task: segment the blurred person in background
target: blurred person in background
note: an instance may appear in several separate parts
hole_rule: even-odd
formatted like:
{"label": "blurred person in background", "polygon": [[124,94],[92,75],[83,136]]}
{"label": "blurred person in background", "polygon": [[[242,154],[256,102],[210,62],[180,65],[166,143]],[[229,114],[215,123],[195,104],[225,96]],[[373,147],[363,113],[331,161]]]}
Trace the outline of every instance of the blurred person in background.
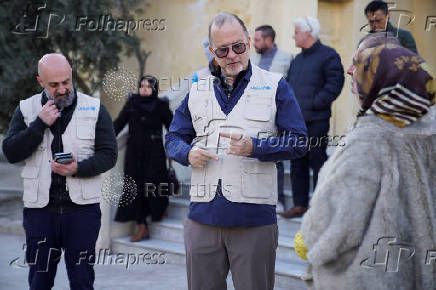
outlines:
{"label": "blurred person in background", "polygon": [[[292,58],[292,54],[282,50],[279,50],[275,42],[275,38],[276,34],[271,25],[263,25],[256,28],[253,43],[256,53],[251,56],[251,60],[253,64],[257,65],[261,68],[268,71],[279,73],[284,77],[286,77]],[[278,182],[278,203],[276,209],[277,213],[283,213],[285,204],[284,191],[284,166],[283,161],[276,162]]]}
{"label": "blurred person in background", "polygon": [[162,127],[165,126],[168,130],[173,116],[167,100],[158,98],[159,86],[158,80],[152,76],[148,75],[142,77],[139,82],[139,94],[131,94],[114,123],[116,136],[128,124],[129,128],[124,168],[124,173],[135,181],[137,188],[137,194],[134,200],[130,204],[118,207],[114,221],[123,222],[135,220],[137,225],[137,231],[130,241],[135,242],[150,238],[150,231],[146,221],[147,216],[151,216],[152,221],[158,221],[162,219],[168,206],[168,195],[172,192],[159,189],[159,185],[168,183],[168,175],[166,163],[166,157],[163,145]]}
{"label": "blurred person in background", "polygon": [[283,213],[284,217],[289,218],[300,217],[307,211],[309,199],[310,181],[310,168],[313,173],[312,180],[313,188],[316,187],[319,170],[327,159],[326,149],[328,144],[329,120],[331,116],[331,104],[341,93],[344,82],[344,72],[340,57],[334,49],[321,43],[319,39],[320,25],[317,19],[308,16],[303,18],[299,18],[294,21],[294,35],[295,45],[303,50],[294,59],[291,64],[286,79],[294,91],[304,118],[308,132],[309,146],[307,154],[303,157],[291,161],[291,171],[292,193],[294,207]]}
{"label": "blurred person in background", "polygon": [[[399,39],[400,45],[408,49],[417,54],[418,54],[415,40],[410,32],[393,26],[389,21],[390,15],[388,8],[388,4],[384,1],[376,0],[377,1],[372,1],[365,7],[364,13],[368,21],[368,25],[370,26],[370,34],[384,31],[392,33],[392,34]],[[366,38],[364,37],[361,41]]]}

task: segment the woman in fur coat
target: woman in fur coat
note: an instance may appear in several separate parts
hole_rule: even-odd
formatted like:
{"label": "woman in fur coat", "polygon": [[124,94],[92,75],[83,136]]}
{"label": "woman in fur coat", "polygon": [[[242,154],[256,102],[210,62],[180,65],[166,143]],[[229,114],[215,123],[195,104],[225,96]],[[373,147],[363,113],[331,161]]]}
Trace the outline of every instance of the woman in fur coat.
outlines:
{"label": "woman in fur coat", "polygon": [[322,168],[317,186],[308,211],[303,219],[301,233],[308,250],[307,257],[309,264],[306,280],[312,289],[436,289],[436,132],[435,93],[436,87],[434,76],[423,59],[407,49],[394,45],[384,45],[373,48],[360,50],[353,61],[353,92],[358,94],[361,106],[355,125],[346,138],[344,147],[339,147]]}

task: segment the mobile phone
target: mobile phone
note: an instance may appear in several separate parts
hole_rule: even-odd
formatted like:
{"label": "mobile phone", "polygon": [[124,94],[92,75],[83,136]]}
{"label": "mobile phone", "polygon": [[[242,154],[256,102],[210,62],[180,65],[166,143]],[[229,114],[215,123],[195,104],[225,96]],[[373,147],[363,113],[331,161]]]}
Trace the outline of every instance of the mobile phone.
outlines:
{"label": "mobile phone", "polygon": [[73,161],[73,157],[71,152],[63,152],[59,153],[55,153],[54,156],[55,162],[63,164],[68,164],[72,162]]}

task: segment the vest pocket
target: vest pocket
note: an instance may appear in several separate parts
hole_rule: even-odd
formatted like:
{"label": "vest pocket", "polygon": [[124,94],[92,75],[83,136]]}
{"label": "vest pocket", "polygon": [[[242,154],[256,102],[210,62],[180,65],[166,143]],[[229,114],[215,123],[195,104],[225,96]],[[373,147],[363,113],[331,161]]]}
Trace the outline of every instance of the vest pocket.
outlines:
{"label": "vest pocket", "polygon": [[23,179],[23,201],[30,202],[36,202],[38,198],[38,193],[39,181],[38,177],[39,169],[40,168],[36,167],[25,166],[22,171],[21,176]]}
{"label": "vest pocket", "polygon": [[259,95],[249,95],[247,99],[245,108],[244,113],[244,117],[249,120],[265,122],[270,121],[272,113],[271,110],[272,105],[271,98]]}
{"label": "vest pocket", "polygon": [[190,188],[190,196],[199,197],[205,197],[207,192],[207,187],[208,187],[205,183],[206,168],[200,168],[192,167],[191,183]]}
{"label": "vest pocket", "polygon": [[93,118],[89,118],[87,119],[81,119],[77,120],[77,137],[80,139],[95,139],[95,132],[96,120]]}
{"label": "vest pocket", "polygon": [[93,178],[84,178],[80,179],[81,186],[82,192],[82,198],[86,200],[87,199],[94,199],[100,197],[103,181],[103,177],[100,175]]}
{"label": "vest pocket", "polygon": [[258,161],[254,159],[246,159],[242,161],[242,185],[241,196],[248,198],[252,198],[267,199],[271,197],[274,191],[273,184],[274,186],[273,177],[273,170],[266,164],[262,164]]}

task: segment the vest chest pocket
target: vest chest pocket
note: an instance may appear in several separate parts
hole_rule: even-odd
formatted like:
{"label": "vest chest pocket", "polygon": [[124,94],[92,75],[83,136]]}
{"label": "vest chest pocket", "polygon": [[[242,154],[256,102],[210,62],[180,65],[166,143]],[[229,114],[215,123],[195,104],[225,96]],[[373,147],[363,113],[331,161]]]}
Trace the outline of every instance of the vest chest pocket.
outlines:
{"label": "vest chest pocket", "polygon": [[244,111],[244,117],[249,120],[261,122],[266,122],[271,120],[272,110],[271,111],[272,105],[272,101],[271,97],[268,97],[264,95],[248,95]]}
{"label": "vest chest pocket", "polygon": [[86,140],[91,140],[95,139],[95,133],[96,119],[94,118],[87,118],[85,119],[78,119],[77,122],[77,136],[79,139]]}
{"label": "vest chest pocket", "polygon": [[94,152],[95,142],[95,131],[96,121],[93,117],[88,119],[77,119],[77,132],[78,144],[80,145],[80,149],[77,153],[79,158],[85,159]]}
{"label": "vest chest pocket", "polygon": [[207,130],[208,122],[206,114],[206,112],[200,112],[193,115],[192,116],[192,123],[194,128],[196,132],[197,137],[202,137],[207,135],[206,130]]}

